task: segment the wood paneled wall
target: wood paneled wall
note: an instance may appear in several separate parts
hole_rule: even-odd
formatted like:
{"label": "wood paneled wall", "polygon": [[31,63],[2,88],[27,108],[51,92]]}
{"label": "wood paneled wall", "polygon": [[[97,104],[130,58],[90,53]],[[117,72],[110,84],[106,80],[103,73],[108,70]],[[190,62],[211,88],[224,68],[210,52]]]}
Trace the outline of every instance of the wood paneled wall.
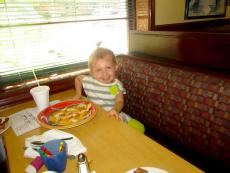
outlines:
{"label": "wood paneled wall", "polygon": [[218,33],[196,32],[173,32],[161,31],[163,32],[153,31],[145,32],[131,31],[129,39],[129,50],[131,54],[144,54],[152,56],[155,60],[168,63],[175,64],[179,64],[184,66],[193,67],[200,69],[206,69],[209,71],[224,74],[230,75],[230,33]]}

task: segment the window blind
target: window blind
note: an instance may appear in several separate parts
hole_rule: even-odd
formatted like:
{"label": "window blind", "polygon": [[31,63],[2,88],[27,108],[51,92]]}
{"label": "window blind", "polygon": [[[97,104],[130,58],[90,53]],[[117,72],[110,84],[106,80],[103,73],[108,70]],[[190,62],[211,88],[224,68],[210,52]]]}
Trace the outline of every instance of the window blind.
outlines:
{"label": "window blind", "polygon": [[38,77],[43,76],[51,75],[55,73],[64,71],[82,64],[86,64],[88,56],[95,47],[98,42],[101,42],[103,47],[107,47],[111,49],[116,53],[126,53],[127,49],[129,19],[133,16],[129,14],[132,13],[133,1],[119,0],[0,0],[0,86],[4,87],[12,83],[22,82],[33,77],[32,69],[34,70]]}
{"label": "window blind", "polygon": [[149,29],[149,14],[148,16],[149,11],[150,1],[148,0],[136,0],[136,30],[141,31],[148,31]]}

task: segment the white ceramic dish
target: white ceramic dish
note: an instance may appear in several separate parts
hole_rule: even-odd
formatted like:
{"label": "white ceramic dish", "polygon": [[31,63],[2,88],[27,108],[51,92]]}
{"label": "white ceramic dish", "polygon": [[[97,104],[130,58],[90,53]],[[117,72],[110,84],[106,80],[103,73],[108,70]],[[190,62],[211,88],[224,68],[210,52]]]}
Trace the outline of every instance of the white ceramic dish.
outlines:
{"label": "white ceramic dish", "polygon": [[[139,167],[146,170],[150,173],[169,173],[167,171],[157,168],[151,167]],[[138,168],[134,168],[134,169],[128,171],[125,173],[134,173],[134,171]]]}

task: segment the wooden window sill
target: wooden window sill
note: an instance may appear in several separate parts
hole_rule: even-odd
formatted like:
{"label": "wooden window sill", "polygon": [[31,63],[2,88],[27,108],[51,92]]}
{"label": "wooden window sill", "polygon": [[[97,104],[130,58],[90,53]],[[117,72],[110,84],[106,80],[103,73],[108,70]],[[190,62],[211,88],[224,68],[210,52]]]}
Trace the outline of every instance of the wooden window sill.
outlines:
{"label": "wooden window sill", "polygon": [[[32,99],[32,97],[29,90],[37,84],[35,80],[30,80],[32,81],[28,81],[25,83],[18,84],[11,86],[9,86],[3,89],[1,89],[0,96],[0,108],[4,108],[15,105],[22,102]],[[73,72],[62,74],[41,79],[39,79],[41,85],[48,85],[50,88],[50,92],[51,94],[55,93],[72,88],[74,88],[74,80],[77,75],[84,74],[88,74],[89,72],[88,68],[84,67]]]}

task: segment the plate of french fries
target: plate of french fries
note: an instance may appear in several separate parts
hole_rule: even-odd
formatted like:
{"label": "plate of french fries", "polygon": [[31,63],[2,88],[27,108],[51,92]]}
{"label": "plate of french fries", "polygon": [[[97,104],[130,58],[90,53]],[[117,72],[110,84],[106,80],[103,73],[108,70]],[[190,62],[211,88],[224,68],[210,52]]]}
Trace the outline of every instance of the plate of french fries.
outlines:
{"label": "plate of french fries", "polygon": [[48,107],[39,113],[37,117],[37,120],[41,126],[51,129],[63,129],[75,127],[83,124],[94,118],[94,117],[96,113],[96,107],[93,103],[89,101],[74,100],[70,100],[68,101],[64,101],[53,105]]}

